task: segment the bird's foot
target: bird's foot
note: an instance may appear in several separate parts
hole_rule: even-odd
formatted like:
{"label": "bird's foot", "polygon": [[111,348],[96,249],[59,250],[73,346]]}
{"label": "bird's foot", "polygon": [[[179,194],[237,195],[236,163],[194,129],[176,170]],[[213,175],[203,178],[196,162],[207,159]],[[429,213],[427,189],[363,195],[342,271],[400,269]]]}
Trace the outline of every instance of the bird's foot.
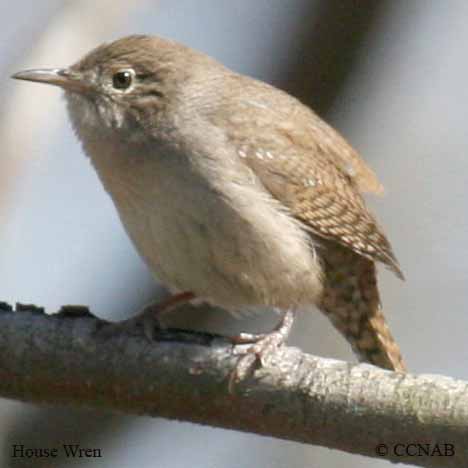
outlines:
{"label": "bird's foot", "polygon": [[[284,315],[281,321],[273,331],[265,334],[253,334],[243,333],[229,338],[232,343],[236,345],[234,348],[234,354],[242,354],[234,369],[231,373],[229,379],[229,391],[234,394],[235,385],[253,372],[258,362],[262,366],[267,364],[268,360],[275,351],[285,343],[291,331],[295,316],[295,310],[288,310]],[[251,346],[246,347],[240,345],[251,344]]]}
{"label": "bird's foot", "polygon": [[165,313],[184,303],[189,302],[195,298],[194,294],[190,292],[183,292],[171,296],[162,302],[151,304],[147,306],[136,316],[129,319],[118,322],[108,322],[99,329],[99,335],[104,338],[110,338],[123,333],[127,333],[134,334],[140,330],[142,330],[145,337],[150,341],[154,340],[156,331],[162,328],[159,318]]}

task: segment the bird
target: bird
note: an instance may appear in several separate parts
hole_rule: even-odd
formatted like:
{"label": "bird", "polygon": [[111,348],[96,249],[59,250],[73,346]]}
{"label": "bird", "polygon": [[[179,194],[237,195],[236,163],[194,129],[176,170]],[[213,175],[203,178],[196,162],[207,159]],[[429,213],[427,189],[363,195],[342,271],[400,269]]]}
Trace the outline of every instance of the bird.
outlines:
{"label": "bird", "polygon": [[153,274],[168,287],[173,296],[152,313],[169,309],[184,301],[202,300],[228,310],[271,307],[284,313],[275,330],[261,334],[242,333],[232,338],[235,343],[251,343],[243,366],[286,341],[299,308],[316,306],[344,336],[360,360],[391,370],[405,372],[405,364],[383,314],[378,290],[376,264],[381,263],[403,280],[403,274],[387,237],[367,207],[363,193],[381,193],[382,187],[374,172],[340,134],[296,98],[271,85],[233,71],[207,55],[169,39],[146,35],[131,35],[99,46],[68,68],[26,70],[15,74],[13,78],[55,85],[63,89],[72,126],[103,185],[113,201],[126,232]]}

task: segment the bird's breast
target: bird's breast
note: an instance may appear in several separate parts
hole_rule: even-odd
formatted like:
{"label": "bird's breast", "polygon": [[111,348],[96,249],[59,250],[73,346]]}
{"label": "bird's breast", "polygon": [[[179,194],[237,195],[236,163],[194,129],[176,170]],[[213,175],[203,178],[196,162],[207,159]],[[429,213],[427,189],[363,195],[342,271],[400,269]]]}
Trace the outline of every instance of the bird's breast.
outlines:
{"label": "bird's breast", "polygon": [[[123,151],[111,145],[106,149],[106,156],[95,154],[96,149],[88,148],[95,167],[106,189],[113,199],[123,225],[138,251],[156,276],[166,285],[178,290],[189,291],[216,304],[229,308],[262,305],[282,307],[314,303],[321,291],[321,270],[309,236],[295,220],[266,192],[250,179],[243,179],[242,170],[231,177],[228,170],[221,168],[221,174],[212,174],[208,177],[181,161],[179,155],[146,153],[144,148]],[[212,182],[214,176],[218,181],[215,188]]]}

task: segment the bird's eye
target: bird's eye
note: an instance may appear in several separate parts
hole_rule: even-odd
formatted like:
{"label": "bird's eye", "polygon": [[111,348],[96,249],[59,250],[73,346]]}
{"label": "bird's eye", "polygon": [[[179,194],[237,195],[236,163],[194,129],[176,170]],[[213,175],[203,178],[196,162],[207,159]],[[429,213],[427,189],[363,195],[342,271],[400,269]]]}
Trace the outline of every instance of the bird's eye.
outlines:
{"label": "bird's eye", "polygon": [[134,78],[134,74],[132,70],[124,70],[117,72],[113,75],[112,80],[112,84],[115,89],[121,90],[125,90],[129,88],[132,84],[133,78]]}

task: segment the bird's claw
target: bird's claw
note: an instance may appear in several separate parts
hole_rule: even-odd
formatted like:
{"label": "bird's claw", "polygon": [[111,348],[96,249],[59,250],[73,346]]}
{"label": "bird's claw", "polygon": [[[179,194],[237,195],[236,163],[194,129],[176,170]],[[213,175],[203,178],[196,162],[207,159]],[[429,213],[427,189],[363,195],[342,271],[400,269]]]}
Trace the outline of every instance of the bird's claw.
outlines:
{"label": "bird's claw", "polygon": [[[235,337],[231,337],[231,341],[235,344],[233,351],[235,355],[242,355],[238,361],[233,371],[230,373],[228,386],[230,393],[234,393],[236,384],[250,375],[254,372],[257,362],[262,366],[266,366],[269,360],[278,348],[284,344],[291,330],[295,314],[293,310],[286,312],[282,320],[273,332],[266,334],[260,334],[256,335],[243,333]],[[244,346],[250,342],[250,346]]]}
{"label": "bird's claw", "polygon": [[133,335],[141,333],[140,329],[142,329],[144,335],[148,341],[153,341],[157,330],[162,328],[157,316],[150,307],[145,309],[135,317],[118,322],[106,322],[98,331],[98,335],[106,339],[114,337],[123,333]]}

